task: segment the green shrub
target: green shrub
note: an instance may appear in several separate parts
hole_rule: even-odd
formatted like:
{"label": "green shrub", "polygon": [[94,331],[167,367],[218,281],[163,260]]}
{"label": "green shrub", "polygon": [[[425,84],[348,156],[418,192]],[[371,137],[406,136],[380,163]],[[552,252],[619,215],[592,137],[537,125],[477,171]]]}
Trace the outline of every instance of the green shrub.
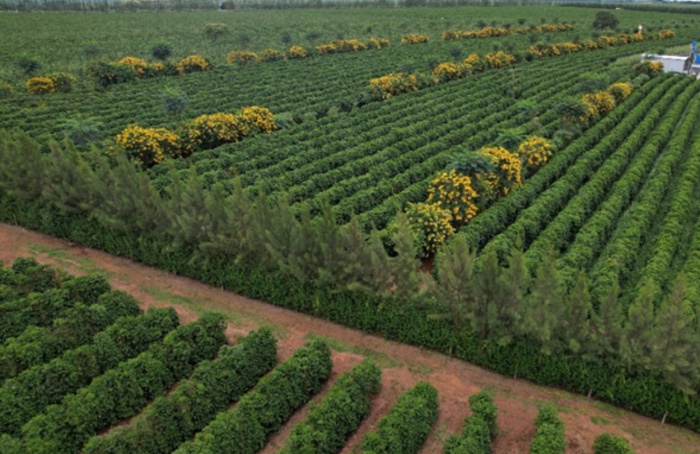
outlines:
{"label": "green shrub", "polygon": [[178,323],[177,313],[171,308],[166,309],[150,309],[146,315],[121,317],[112,325],[95,336],[92,343],[64,352],[62,356],[53,360],[48,363],[30,368],[15,377],[4,382],[0,390],[0,432],[19,435],[21,427],[32,417],[40,413],[49,405],[59,403],[66,394],[73,393],[82,387],[87,385],[95,378],[125,360],[134,357],[147,349],[152,343],[162,340],[168,332],[176,328]]}
{"label": "green shrub", "polygon": [[558,418],[556,409],[552,407],[544,407],[539,412],[535,421],[536,431],[535,436],[531,442],[530,449],[530,454],[562,454],[566,451],[565,430],[563,422]]}
{"label": "green shrub", "polygon": [[110,426],[125,418],[129,417],[142,408],[151,400],[167,391],[173,383],[189,374],[200,361],[213,357],[225,341],[223,315],[208,312],[194,322],[171,331],[159,344],[154,345],[147,351],[111,369],[74,394],[67,395],[59,405],[49,406],[44,413],[36,416],[22,427],[23,442],[29,451],[38,453],[77,452],[89,438],[99,430]]}
{"label": "green shrub", "polygon": [[594,454],[633,454],[634,451],[629,447],[629,442],[624,438],[605,433],[596,437],[593,446],[593,450]]}
{"label": "green shrub", "polygon": [[179,454],[231,452],[238,454],[254,454],[264,447],[268,435],[277,431],[290,416],[320,390],[330,374],[332,363],[328,346],[320,340],[313,340],[301,349],[297,350],[289,360],[277,367],[267,376],[262,379],[253,391],[243,396],[236,408],[230,411],[220,413],[194,440],[183,444],[175,452]]}
{"label": "green shrub", "polygon": [[325,454],[333,454],[337,452],[345,445],[348,436],[356,430],[369,413],[372,397],[379,391],[381,384],[381,370],[373,363],[366,361],[340,377],[337,381],[322,402],[312,408],[305,420],[297,425],[293,430],[280,454],[299,454],[304,453]]}
{"label": "green shrub", "polygon": [[225,346],[221,348],[217,359],[213,361],[204,361],[197,366],[190,379],[180,383],[175,391],[168,395],[159,397],[142,413],[126,425],[113,429],[105,435],[91,438],[82,449],[82,453],[121,453],[128,454],[138,452],[142,454],[172,452],[179,444],[192,437],[212,420],[219,412],[224,411],[235,402],[263,376],[276,362],[276,340],[269,329],[261,329],[240,339],[234,347]]}
{"label": "green shrub", "polygon": [[366,454],[414,454],[420,450],[437,418],[438,400],[438,392],[434,386],[426,382],[419,382],[416,386],[402,394],[398,402],[379,423],[376,431],[365,436],[362,443],[362,452]]}

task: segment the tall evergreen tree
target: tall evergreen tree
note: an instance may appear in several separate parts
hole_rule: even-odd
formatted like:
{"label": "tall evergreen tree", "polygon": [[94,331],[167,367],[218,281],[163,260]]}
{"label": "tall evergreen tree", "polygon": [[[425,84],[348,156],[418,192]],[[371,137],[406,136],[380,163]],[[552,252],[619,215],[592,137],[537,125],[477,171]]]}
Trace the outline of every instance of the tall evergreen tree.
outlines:
{"label": "tall evergreen tree", "polygon": [[552,354],[561,348],[560,340],[557,336],[560,321],[562,317],[562,303],[564,296],[563,286],[558,271],[554,266],[554,256],[550,253],[538,270],[536,278],[532,282],[530,295],[525,301],[520,322],[520,332],[539,342],[542,352],[546,354]]}
{"label": "tall evergreen tree", "polygon": [[477,266],[474,281],[474,303],[472,309],[472,326],[475,332],[483,339],[490,338],[493,330],[500,330],[498,324],[499,320],[498,316],[500,306],[505,299],[506,295],[505,289],[501,285],[501,274],[502,270],[499,264],[496,252],[492,249],[483,259],[479,268]]}
{"label": "tall evergreen tree", "polygon": [[628,316],[622,332],[620,343],[620,356],[628,371],[644,370],[649,367],[651,348],[655,327],[654,302],[657,296],[655,290],[656,286],[651,280],[647,280],[628,309]]}
{"label": "tall evergreen tree", "polygon": [[700,372],[697,349],[698,336],[694,329],[694,313],[688,301],[688,292],[686,279],[684,275],[679,275],[668,298],[659,309],[656,326],[651,344],[650,366],[661,373],[665,379],[676,386],[684,392],[692,395],[696,394]]}
{"label": "tall evergreen tree", "polygon": [[123,154],[117,153],[111,161],[102,156],[95,158],[95,170],[92,183],[100,203],[93,208],[93,216],[104,226],[135,235],[147,235],[153,237],[160,237],[167,228],[167,217],[165,213],[165,204],[158,193],[153,188],[147,174],[139,168]]}
{"label": "tall evergreen tree", "polygon": [[497,317],[498,321],[493,336],[500,345],[506,345],[511,342],[520,323],[522,315],[523,307],[526,295],[529,289],[531,280],[522,249],[515,248],[508,259],[508,266],[501,272],[499,284],[503,289],[501,298],[497,302]]}
{"label": "tall evergreen tree", "polygon": [[212,227],[212,221],[207,210],[206,200],[207,196],[201,180],[198,176],[194,167],[190,167],[187,178],[184,182],[175,171],[173,178],[167,190],[169,197],[167,204],[168,226],[168,233],[176,247],[185,247],[198,252],[200,243],[208,239],[207,233]]}
{"label": "tall evergreen tree", "polygon": [[45,186],[44,178],[47,161],[42,154],[38,143],[26,134],[3,131],[0,135],[0,180],[0,189],[12,197],[19,200],[30,201],[36,200],[42,195],[42,191]]}
{"label": "tall evergreen tree", "polygon": [[459,327],[472,318],[472,314],[475,303],[474,286],[474,266],[476,259],[475,253],[470,251],[465,238],[458,234],[451,242],[440,251],[436,259],[437,277],[437,282],[433,281],[429,287],[429,292],[445,309],[446,313],[437,315],[432,317],[449,318]]}
{"label": "tall evergreen tree", "polygon": [[576,283],[567,296],[562,300],[563,308],[562,319],[558,335],[573,353],[582,353],[589,349],[591,339],[589,317],[590,319],[592,308],[592,302],[587,283],[586,278],[585,270],[580,270]]}
{"label": "tall evergreen tree", "polygon": [[619,346],[622,333],[622,313],[621,306],[619,302],[619,295],[620,289],[616,278],[608,292],[600,302],[598,312],[593,311],[591,320],[593,325],[592,336],[592,353],[610,363],[614,362],[616,358],[619,358]]}
{"label": "tall evergreen tree", "polygon": [[50,204],[67,213],[90,213],[94,205],[99,204],[98,195],[92,185],[92,170],[72,143],[67,140],[63,146],[53,140],[49,144],[50,153],[47,158],[47,164],[44,169],[45,173],[43,179],[45,184],[41,197]]}
{"label": "tall evergreen tree", "polygon": [[418,274],[420,262],[417,258],[417,249],[414,234],[412,230],[408,219],[404,212],[397,215],[396,222],[396,231],[392,239],[395,246],[396,257],[392,258],[390,262],[394,286],[393,291],[393,296],[400,301],[408,302],[412,302],[416,299],[419,289],[420,280]]}

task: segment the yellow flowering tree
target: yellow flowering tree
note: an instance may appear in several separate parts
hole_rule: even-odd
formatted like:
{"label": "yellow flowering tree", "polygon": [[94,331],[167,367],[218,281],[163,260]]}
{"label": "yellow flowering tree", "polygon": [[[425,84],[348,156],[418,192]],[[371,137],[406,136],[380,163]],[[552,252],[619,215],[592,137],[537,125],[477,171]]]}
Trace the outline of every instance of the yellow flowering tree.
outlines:
{"label": "yellow flowering tree", "polygon": [[440,64],[434,68],[432,73],[436,78],[438,82],[444,82],[456,79],[463,77],[464,73],[463,67],[455,63],[449,62],[445,62]]}
{"label": "yellow flowering tree", "polygon": [[608,92],[612,95],[615,100],[616,104],[618,104],[625,100],[631,93],[633,89],[631,85],[622,82],[612,84],[608,89]]}
{"label": "yellow flowering tree", "polygon": [[441,209],[446,210],[452,215],[453,223],[457,226],[464,225],[477,214],[478,209],[476,202],[478,195],[473,185],[472,179],[470,176],[458,174],[454,169],[447,172],[442,172],[437,175],[430,184],[428,191],[428,197],[427,202],[434,204]]}
{"label": "yellow flowering tree", "polygon": [[371,49],[379,49],[388,47],[392,46],[389,40],[381,38],[371,38],[367,40],[365,44],[366,48]]}
{"label": "yellow flowering tree", "polygon": [[664,68],[663,63],[659,62],[645,61],[640,64],[637,68],[637,71],[650,77],[654,77],[662,72]]}
{"label": "yellow flowering tree", "polygon": [[398,94],[418,90],[419,86],[418,78],[414,74],[404,73],[392,73],[381,77],[372,79],[369,82],[369,91],[373,94],[380,96],[383,99],[387,99]]}
{"label": "yellow flowering tree", "polygon": [[505,196],[513,189],[522,186],[522,166],[520,158],[517,153],[512,153],[502,147],[484,147],[478,153],[484,156],[490,158],[495,168],[495,173],[488,175],[480,175],[484,185],[491,188],[499,195]]}
{"label": "yellow flowering tree", "polygon": [[307,52],[303,47],[299,46],[292,46],[287,53],[287,58],[292,59],[299,59],[306,58],[307,56]]}
{"label": "yellow flowering tree", "polygon": [[260,55],[260,60],[263,61],[275,61],[284,59],[284,55],[280,52],[274,49],[265,49]]}
{"label": "yellow flowering tree", "polygon": [[33,95],[54,93],[56,90],[56,85],[53,79],[48,77],[34,77],[26,80],[26,87],[29,93]]}
{"label": "yellow flowering tree", "polygon": [[246,122],[242,121],[234,115],[229,113],[215,113],[202,115],[193,120],[186,128],[187,151],[190,152],[200,149],[207,149],[214,148],[225,143],[237,141],[250,134],[250,128]]}
{"label": "yellow flowering tree", "polygon": [[200,56],[195,54],[186,57],[180,60],[175,66],[178,73],[182,75],[194,72],[200,72],[207,71],[210,67],[209,63],[204,58]]}
{"label": "yellow flowering tree", "polygon": [[473,73],[480,72],[484,71],[484,64],[481,58],[478,54],[471,54],[466,58],[465,58],[463,62],[465,69]]}
{"label": "yellow flowering tree", "polygon": [[260,59],[256,53],[248,51],[232,51],[227,54],[227,62],[231,64],[234,63],[245,65],[257,62]]}
{"label": "yellow flowering tree", "polygon": [[148,63],[144,60],[136,57],[129,56],[125,57],[116,62],[118,65],[125,66],[129,67],[135,73],[137,78],[143,78],[147,73],[148,67]]}
{"label": "yellow flowering tree", "polygon": [[447,210],[442,208],[436,203],[409,203],[406,214],[412,230],[414,232],[421,251],[421,256],[425,258],[433,256],[438,250],[455,231],[452,225],[452,214]]}
{"label": "yellow flowering tree", "polygon": [[538,167],[544,165],[551,157],[553,153],[553,148],[551,143],[545,138],[537,136],[531,136],[525,140],[518,146],[518,150],[517,152],[520,157],[522,166]]}
{"label": "yellow flowering tree", "polygon": [[240,116],[242,120],[251,130],[264,133],[269,133],[277,129],[277,125],[275,123],[275,115],[267,108],[256,106],[241,108],[241,114]]}
{"label": "yellow flowering tree", "polygon": [[593,118],[599,115],[604,115],[611,111],[616,105],[614,96],[607,91],[599,91],[592,93],[587,93],[582,97],[581,102],[589,109],[587,114],[589,118]]}
{"label": "yellow flowering tree", "polygon": [[514,55],[508,54],[502,51],[499,51],[495,53],[487,53],[484,57],[487,63],[490,68],[499,68],[508,66],[512,64],[516,61],[516,57]]}
{"label": "yellow flowering tree", "polygon": [[137,125],[129,125],[116,138],[117,142],[130,156],[133,159],[148,167],[160,163],[167,157],[176,157],[180,155],[181,149],[181,144],[179,136],[175,133],[164,128],[144,128]]}
{"label": "yellow flowering tree", "polygon": [[425,43],[429,42],[429,36],[422,34],[409,34],[401,38],[400,44],[405,45]]}

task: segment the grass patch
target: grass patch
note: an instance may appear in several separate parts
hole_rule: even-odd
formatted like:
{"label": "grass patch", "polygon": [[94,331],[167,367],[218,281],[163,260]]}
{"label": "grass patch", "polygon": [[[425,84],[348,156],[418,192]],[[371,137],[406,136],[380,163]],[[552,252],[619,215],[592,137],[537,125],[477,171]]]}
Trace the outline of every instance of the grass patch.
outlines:
{"label": "grass patch", "polygon": [[252,316],[229,310],[224,306],[218,304],[214,304],[209,298],[193,299],[156,287],[148,287],[141,290],[150,295],[157,301],[163,303],[177,305],[185,308],[194,313],[198,316],[207,311],[214,311],[222,313],[230,324],[235,327],[242,327],[254,324],[261,326],[265,326],[271,329],[278,339],[282,339],[286,333],[285,329],[279,326],[270,324],[268,318]]}
{"label": "grass patch", "polygon": [[331,349],[341,352],[347,352],[360,355],[372,360],[381,368],[390,368],[399,367],[401,363],[389,357],[387,354],[378,352],[370,349],[353,345],[347,343],[331,337],[321,336],[313,333],[309,333],[304,337],[310,340],[319,339],[327,343]]}
{"label": "grass patch", "polygon": [[611,423],[610,421],[605,418],[601,416],[591,416],[590,420],[595,424],[600,425],[607,425]]}
{"label": "grass patch", "polygon": [[33,255],[46,255],[58,264],[62,268],[76,268],[86,273],[97,273],[107,277],[111,276],[112,273],[96,266],[92,260],[86,258],[78,259],[74,258],[64,247],[48,247],[37,244],[30,244],[28,248]]}

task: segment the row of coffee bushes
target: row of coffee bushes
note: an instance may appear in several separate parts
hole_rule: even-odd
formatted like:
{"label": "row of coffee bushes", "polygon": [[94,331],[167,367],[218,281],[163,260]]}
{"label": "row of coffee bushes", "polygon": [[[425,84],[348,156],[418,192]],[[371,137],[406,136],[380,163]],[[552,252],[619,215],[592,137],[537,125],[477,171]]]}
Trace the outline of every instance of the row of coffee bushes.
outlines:
{"label": "row of coffee bushes", "polygon": [[92,437],[81,450],[86,454],[111,453],[132,453],[153,454],[173,451],[182,443],[191,438],[213,420],[219,412],[225,412],[232,403],[236,402],[247,392],[275,365],[277,351],[275,338],[269,329],[260,329],[238,340],[234,347],[223,346],[214,361],[204,361],[197,366],[190,378],[179,383],[177,389],[169,394],[159,397],[140,414],[125,425],[114,428],[104,435]]}
{"label": "row of coffee bushes", "polygon": [[287,419],[313,396],[318,393],[330,375],[332,364],[329,346],[320,340],[312,340],[302,348],[295,351],[291,358],[260,380],[254,390],[244,395],[235,408],[219,413],[213,421],[197,434],[194,440],[182,444],[174,453],[187,454],[221,452],[235,452],[241,454],[254,454],[264,447],[268,436],[278,431]]}
{"label": "row of coffee bushes", "polygon": [[[170,309],[151,309],[144,315],[121,317],[103,331],[96,335],[91,343],[65,352],[62,356],[47,363],[30,368],[15,377],[4,382],[0,392],[0,433],[5,433],[19,437],[21,427],[36,415],[42,412],[50,405],[59,404],[65,395],[72,393],[89,384],[92,380],[126,360],[135,357],[148,349],[153,343],[160,342],[167,334],[178,326],[178,317],[174,310]],[[114,294],[120,298],[128,298],[123,294]]]}
{"label": "row of coffee bushes", "polygon": [[161,343],[153,345],[145,352],[109,370],[76,393],[65,396],[60,404],[50,406],[41,414],[34,417],[22,427],[22,439],[12,441],[4,438],[3,443],[14,448],[9,452],[60,453],[77,452],[89,438],[99,430],[107,428],[125,418],[132,416],[154,398],[165,393],[174,383],[190,374],[201,361],[213,357],[225,342],[225,324],[222,314],[207,313],[192,323],[177,328],[166,335]]}
{"label": "row of coffee bushes", "polygon": [[428,382],[419,382],[416,386],[403,393],[387,415],[380,420],[376,430],[366,435],[362,441],[361,452],[368,454],[394,453],[415,454],[419,452],[424,444],[438,416],[438,390]]}
{"label": "row of coffee bushes", "polygon": [[280,454],[289,454],[307,452],[312,452],[316,454],[335,454],[346,444],[348,438],[369,414],[372,399],[379,391],[381,383],[381,371],[373,362],[365,361],[340,377],[320,403],[312,408],[305,420],[294,427]]}
{"label": "row of coffee bushes", "polygon": [[121,316],[135,315],[140,312],[137,302],[117,292],[112,292],[101,295],[92,305],[79,303],[62,313],[50,327],[28,326],[23,333],[16,337],[8,339],[0,349],[0,379],[6,379],[12,377],[33,366],[42,364],[61,355],[64,351],[90,343],[96,334],[115,322]]}
{"label": "row of coffee bushes", "polygon": [[[28,326],[42,327],[51,327],[54,323],[55,319],[64,317],[66,312],[74,307],[78,303],[89,305],[96,303],[100,295],[110,290],[110,286],[103,277],[95,275],[75,278],[68,276],[59,276],[49,267],[40,265],[33,259],[19,259],[15,262],[19,269],[29,269],[30,274],[26,275],[22,272],[14,272],[14,267],[2,277],[9,284],[0,284],[4,294],[0,301],[0,310],[3,316],[0,322],[0,341],[5,341],[9,338],[21,335]],[[26,277],[34,277],[38,278],[27,289],[23,289]]]}
{"label": "row of coffee bushes", "polygon": [[564,424],[558,416],[555,408],[547,406],[542,408],[539,412],[535,422],[536,432],[534,437],[531,442],[530,449],[530,454],[564,454],[566,449],[565,430]]}
{"label": "row of coffee bushes", "polygon": [[469,404],[471,411],[471,415],[465,419],[464,426],[460,434],[451,436],[444,444],[443,454],[461,454],[465,453],[474,454],[490,454],[492,451],[492,442],[498,433],[497,417],[498,411],[491,397],[486,392],[482,391],[469,397]]}

